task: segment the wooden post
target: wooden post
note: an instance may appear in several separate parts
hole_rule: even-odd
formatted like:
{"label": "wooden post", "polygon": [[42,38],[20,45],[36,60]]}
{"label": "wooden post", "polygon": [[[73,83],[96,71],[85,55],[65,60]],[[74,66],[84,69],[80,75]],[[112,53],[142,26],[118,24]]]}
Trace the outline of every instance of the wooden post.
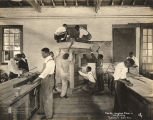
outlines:
{"label": "wooden post", "polygon": [[[70,53],[70,55],[71,59],[70,57],[71,61],[73,59],[73,60],[70,64],[69,69],[70,67],[70,88],[74,88],[74,61],[75,63],[74,57],[76,57],[72,54],[73,50],[71,48]],[[73,57],[74,58],[72,58],[72,57]]]}

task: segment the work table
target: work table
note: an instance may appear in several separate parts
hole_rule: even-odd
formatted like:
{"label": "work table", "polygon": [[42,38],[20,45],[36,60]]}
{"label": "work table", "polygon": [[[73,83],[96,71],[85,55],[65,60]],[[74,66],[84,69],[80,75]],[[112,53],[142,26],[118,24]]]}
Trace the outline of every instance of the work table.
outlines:
{"label": "work table", "polygon": [[[36,79],[38,77],[38,73],[29,73],[25,75],[18,78],[13,79],[8,81],[1,84],[0,85],[0,105],[1,109],[0,111],[1,113],[0,118],[1,120],[6,119],[12,120],[15,119],[29,119],[32,114],[33,111],[38,108],[39,87],[40,83],[38,82],[37,82],[33,84],[28,84],[28,80],[29,81]],[[19,114],[16,114],[17,113]]]}
{"label": "work table", "polygon": [[127,77],[127,79],[131,81],[133,84],[133,86],[128,86],[129,88],[136,92],[140,95],[144,97],[150,101],[151,99],[153,102],[153,80],[150,79],[142,76],[140,75],[128,74]]}
{"label": "work table", "polygon": [[[124,110],[124,112],[127,112],[132,113],[132,118],[134,119],[149,120],[153,120],[153,80],[147,78],[140,75],[136,75],[131,73],[128,73],[127,76],[127,80],[129,80],[133,85],[134,86],[129,86],[126,84],[122,85],[117,88],[117,94],[118,92],[119,96],[114,96],[118,98],[114,98],[117,99],[121,102],[119,102],[120,110]],[[139,116],[140,113],[143,116]],[[118,81],[116,82],[120,82],[122,81]]]}

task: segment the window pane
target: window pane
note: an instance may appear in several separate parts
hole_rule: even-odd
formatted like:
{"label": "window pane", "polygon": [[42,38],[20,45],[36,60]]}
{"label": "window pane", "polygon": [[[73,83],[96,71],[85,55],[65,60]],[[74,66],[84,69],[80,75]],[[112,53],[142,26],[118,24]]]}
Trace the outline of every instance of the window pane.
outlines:
{"label": "window pane", "polygon": [[147,43],[143,43],[143,49],[147,49]]}
{"label": "window pane", "polygon": [[20,39],[20,34],[15,34],[15,39]]}
{"label": "window pane", "polygon": [[148,42],[152,42],[152,36],[148,36]]}
{"label": "window pane", "polygon": [[9,34],[4,34],[4,37],[9,37]]}
{"label": "window pane", "polygon": [[20,50],[20,46],[14,46],[14,50]]}
{"label": "window pane", "polygon": [[10,46],[3,46],[3,49],[6,50],[10,50]]}
{"label": "window pane", "polygon": [[147,29],[143,29],[143,35],[147,35]]}
{"label": "window pane", "polygon": [[148,29],[148,35],[152,35],[152,29]]}
{"label": "window pane", "polygon": [[10,29],[10,33],[16,33],[16,29]]}
{"label": "window pane", "polygon": [[4,29],[4,33],[9,33],[9,29]]}
{"label": "window pane", "polygon": [[142,57],[142,63],[147,63],[147,57]]}
{"label": "window pane", "polygon": [[4,60],[6,61],[10,60],[10,51],[4,51]]}
{"label": "window pane", "polygon": [[147,36],[143,36],[143,42],[147,42]]}
{"label": "window pane", "polygon": [[14,50],[14,46],[10,46],[10,50]]}
{"label": "window pane", "polygon": [[3,46],[3,49],[6,50],[14,50],[14,46]]}
{"label": "window pane", "polygon": [[4,37],[4,45],[9,45],[9,37]]}
{"label": "window pane", "polygon": [[152,63],[152,57],[148,57],[148,63]]}
{"label": "window pane", "polygon": [[20,33],[20,29],[15,29],[15,33]]}
{"label": "window pane", "polygon": [[148,56],[152,56],[152,50],[148,50]]}
{"label": "window pane", "polygon": [[147,56],[147,50],[143,50],[142,52],[142,56]]}
{"label": "window pane", "polygon": [[14,34],[10,34],[10,45],[14,45]]}
{"label": "window pane", "polygon": [[15,42],[14,40],[15,44],[16,45],[20,45],[20,35],[19,34],[15,34]]}
{"label": "window pane", "polygon": [[152,43],[148,43],[148,49],[152,49]]}

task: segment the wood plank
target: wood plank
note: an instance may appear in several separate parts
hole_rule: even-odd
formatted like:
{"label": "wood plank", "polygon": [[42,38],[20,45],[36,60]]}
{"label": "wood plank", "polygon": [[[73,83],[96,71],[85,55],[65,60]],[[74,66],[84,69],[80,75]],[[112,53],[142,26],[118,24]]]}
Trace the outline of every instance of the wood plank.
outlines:
{"label": "wood plank", "polygon": [[21,99],[24,95],[28,94],[31,90],[37,87],[40,83],[37,82],[37,83],[30,85],[25,85],[21,87],[20,96],[16,97],[15,96],[15,92],[13,95],[12,93],[4,95],[2,98],[0,96],[0,103],[2,104],[6,104],[7,105],[12,104],[12,103],[17,101]]}

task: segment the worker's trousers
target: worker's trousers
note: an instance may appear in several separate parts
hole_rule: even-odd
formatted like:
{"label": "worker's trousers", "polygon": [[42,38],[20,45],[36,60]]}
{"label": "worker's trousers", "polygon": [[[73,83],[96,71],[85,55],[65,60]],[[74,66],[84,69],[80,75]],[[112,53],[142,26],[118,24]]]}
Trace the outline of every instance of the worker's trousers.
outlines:
{"label": "worker's trousers", "polygon": [[49,75],[41,81],[40,94],[40,111],[45,113],[46,118],[52,118],[53,116],[53,93],[54,79],[54,75]]}
{"label": "worker's trousers", "polygon": [[61,97],[65,96],[67,93],[68,85],[68,81],[67,77],[63,77],[62,82],[62,88]]}
{"label": "worker's trousers", "polygon": [[124,93],[126,93],[125,88],[125,84],[123,82],[119,81],[115,81],[115,97],[114,101],[115,99],[114,104],[114,112],[123,112],[124,110],[124,106],[125,102],[124,104],[126,98],[126,94]]}

